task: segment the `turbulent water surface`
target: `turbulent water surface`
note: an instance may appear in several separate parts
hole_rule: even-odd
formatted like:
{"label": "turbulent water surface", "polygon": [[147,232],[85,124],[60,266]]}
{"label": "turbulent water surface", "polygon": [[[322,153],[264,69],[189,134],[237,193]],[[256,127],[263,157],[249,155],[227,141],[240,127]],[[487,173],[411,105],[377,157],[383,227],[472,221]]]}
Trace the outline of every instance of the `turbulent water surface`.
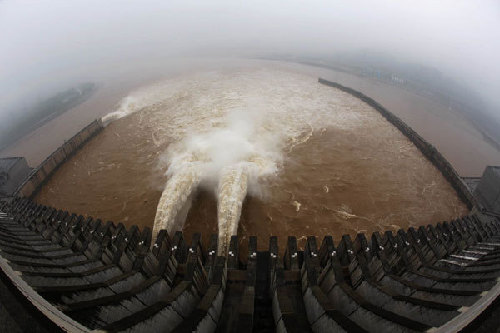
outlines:
{"label": "turbulent water surface", "polygon": [[239,234],[242,241],[250,235],[259,235],[259,248],[267,248],[267,236],[277,235],[283,245],[288,235],[297,235],[302,245],[306,235],[332,234],[337,237],[344,233],[392,229],[430,223],[452,218],[468,212],[451,187],[410,141],[373,109],[350,95],[316,83],[318,78],[289,71],[264,68],[243,68],[239,70],[205,72],[178,77],[136,91],[123,100],[117,111],[103,118],[109,125],[62,167],[40,192],[35,200],[60,208],[116,221],[172,231],[184,230],[189,234],[200,230],[206,241],[211,233],[219,233],[219,253],[226,251],[231,235]]}

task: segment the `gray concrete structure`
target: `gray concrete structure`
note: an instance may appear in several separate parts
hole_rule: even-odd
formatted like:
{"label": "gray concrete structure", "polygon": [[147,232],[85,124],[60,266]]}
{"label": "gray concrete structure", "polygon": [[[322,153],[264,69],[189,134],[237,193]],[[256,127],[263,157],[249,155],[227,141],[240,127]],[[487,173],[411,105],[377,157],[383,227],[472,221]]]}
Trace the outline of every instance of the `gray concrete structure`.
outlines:
{"label": "gray concrete structure", "polygon": [[40,165],[35,168],[31,174],[22,181],[16,189],[14,193],[15,196],[33,197],[45,182],[49,179],[59,166],[65,162],[69,158],[89,140],[103,129],[101,118],[89,124],[61,146],[44,160]]}
{"label": "gray concrete structure", "polygon": [[500,215],[500,166],[488,166],[485,170],[481,179],[474,193],[481,206],[488,211],[495,214]]}
{"label": "gray concrete structure", "polygon": [[481,177],[462,177],[462,179],[471,193],[475,193],[474,192],[479,184],[481,179]]}
{"label": "gray concrete structure", "polygon": [[7,158],[0,158],[0,197],[12,196],[16,190],[23,181],[27,178],[31,171],[31,169],[28,165],[25,158],[21,157],[11,157]]}
{"label": "gray concrete structure", "polygon": [[475,198],[467,185],[454,168],[434,146],[429,143],[402,120],[386,109],[376,101],[360,92],[351,88],[343,86],[338,83],[329,81],[319,78],[318,82],[327,86],[333,87],[350,94],[366,103],[377,111],[388,121],[403,133],[441,173],[455,190],[460,199],[471,209],[477,205]]}

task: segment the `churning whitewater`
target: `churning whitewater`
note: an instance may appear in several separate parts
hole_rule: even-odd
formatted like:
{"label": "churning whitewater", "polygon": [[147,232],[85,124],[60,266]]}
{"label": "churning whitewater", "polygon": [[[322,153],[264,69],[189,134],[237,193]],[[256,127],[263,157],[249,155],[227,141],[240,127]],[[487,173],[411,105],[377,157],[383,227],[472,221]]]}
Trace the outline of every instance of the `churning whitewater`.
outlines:
{"label": "churning whitewater", "polygon": [[[231,236],[241,233],[240,242],[248,235],[273,236],[298,235],[299,246],[309,234],[347,233],[391,229],[462,215],[466,208],[443,177],[409,140],[374,110],[358,99],[332,88],[318,84],[316,77],[286,70],[254,67],[182,75],[141,89],[124,98],[117,109],[103,118],[104,124],[125,117],[108,127],[98,145],[117,148],[91,159],[90,170],[76,164],[67,171],[76,175],[76,169],[87,172],[90,184],[100,184],[107,170],[140,178],[120,181],[129,198],[120,204],[112,190],[102,186],[107,195],[100,194],[103,199],[116,201],[115,209],[134,212],[139,220],[144,212],[153,216],[154,210],[141,211],[152,202],[157,203],[153,229],[153,238],[163,228],[171,234],[181,230],[212,232],[217,224],[219,254],[227,254]],[[159,176],[149,183],[140,177],[141,173]],[[212,195],[217,205],[205,211],[202,204],[210,202]],[[155,199],[156,192],[161,190],[161,198]],[[130,160],[123,154],[131,154]]]}
{"label": "churning whitewater", "polygon": [[[440,172],[423,155],[414,144],[375,110],[355,97],[317,82],[317,77],[298,73],[294,69],[255,64],[244,67],[233,67],[211,72],[184,74],[143,88],[126,96],[113,112],[102,118],[109,125],[74,155],[69,162],[61,166],[36,196],[37,202],[124,223],[154,230],[167,229],[172,236],[175,231],[183,231],[187,238],[195,232],[203,235],[203,246],[209,246],[210,234],[219,233],[219,254],[225,254],[232,235],[238,234],[239,251],[244,253],[249,235],[265,240],[272,235],[284,243],[289,235],[296,235],[299,248],[304,245],[307,236],[352,234],[414,227],[436,221],[452,219],[467,213],[467,208]],[[257,243],[259,251],[267,249],[267,241]]]}
{"label": "churning whitewater", "polygon": [[280,170],[283,153],[308,140],[316,128],[333,127],[351,127],[359,125],[363,121],[356,112],[350,112],[351,106],[338,99],[329,88],[311,83],[311,77],[294,73],[263,69],[232,73],[216,72],[202,73],[162,82],[134,93],[124,99],[118,110],[103,117],[104,123],[141,111],[154,128],[151,140],[159,147],[165,141],[172,142],[162,156],[160,164],[166,171],[168,179],[159,202],[153,228],[153,235],[163,228],[171,233],[182,229],[194,195],[200,187],[213,190],[217,198],[219,254],[226,253],[231,236],[236,235],[243,202],[248,192],[262,197],[266,195],[262,185],[268,177],[276,177]]}

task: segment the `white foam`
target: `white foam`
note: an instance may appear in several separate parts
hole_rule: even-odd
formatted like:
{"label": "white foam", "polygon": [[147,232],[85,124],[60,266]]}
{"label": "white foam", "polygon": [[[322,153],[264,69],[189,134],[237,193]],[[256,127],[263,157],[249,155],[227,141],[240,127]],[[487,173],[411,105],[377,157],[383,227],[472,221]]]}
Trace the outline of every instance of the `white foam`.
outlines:
{"label": "white foam", "polygon": [[260,196],[263,192],[262,185],[268,177],[275,177],[280,170],[284,154],[296,146],[307,142],[316,129],[323,132],[326,127],[342,130],[355,128],[371,118],[375,113],[363,112],[363,108],[357,108],[359,101],[333,89],[318,84],[316,78],[290,72],[268,69],[249,69],[236,72],[211,73],[200,73],[170,80],[140,90],[125,98],[118,109],[104,117],[102,121],[111,121],[141,111],[144,115],[139,125],[152,129],[154,144],[159,147],[169,144],[159,161],[169,178],[159,203],[154,226],[154,235],[161,229],[167,229],[169,233],[182,229],[184,216],[191,199],[198,186],[207,186],[212,188],[218,199],[219,254],[226,252],[231,236],[237,233],[242,203],[247,193]]}

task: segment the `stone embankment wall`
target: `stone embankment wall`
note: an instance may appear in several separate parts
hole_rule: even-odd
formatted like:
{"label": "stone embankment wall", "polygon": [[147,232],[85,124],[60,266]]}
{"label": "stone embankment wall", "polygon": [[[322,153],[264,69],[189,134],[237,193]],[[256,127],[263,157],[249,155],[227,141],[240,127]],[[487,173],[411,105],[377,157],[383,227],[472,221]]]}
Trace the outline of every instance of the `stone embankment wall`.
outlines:
{"label": "stone embankment wall", "polygon": [[103,129],[101,118],[89,124],[61,146],[44,160],[39,166],[35,168],[15,192],[15,196],[33,197],[41,187],[52,175],[58,168],[62,164],[90,139]]}
{"label": "stone embankment wall", "polygon": [[500,166],[488,166],[482,176],[475,189],[474,194],[477,199],[487,211],[496,215],[500,217]]}
{"label": "stone embankment wall", "polygon": [[409,126],[374,100],[360,92],[348,87],[343,86],[335,82],[328,81],[321,78],[318,79],[319,83],[336,88],[352,95],[360,99],[381,113],[383,117],[396,127],[407,137],[412,141],[415,145],[441,172],[455,190],[462,201],[471,209],[475,206],[480,209],[482,209],[475,199],[465,183],[453,167],[436,148],[424,139]]}

